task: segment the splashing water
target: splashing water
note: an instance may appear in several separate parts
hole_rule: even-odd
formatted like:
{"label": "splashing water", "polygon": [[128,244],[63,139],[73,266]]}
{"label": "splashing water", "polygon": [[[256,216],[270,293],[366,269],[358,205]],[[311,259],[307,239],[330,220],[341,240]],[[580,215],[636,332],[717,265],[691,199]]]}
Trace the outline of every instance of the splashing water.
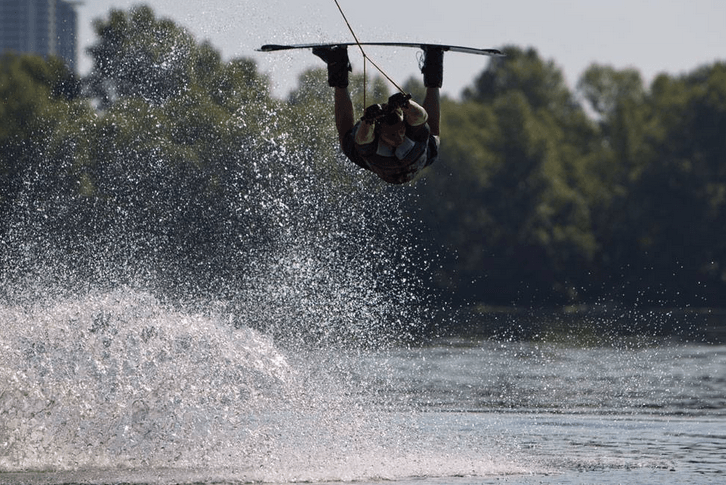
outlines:
{"label": "splashing water", "polygon": [[3,382],[0,436],[3,469],[56,468],[187,464],[219,460],[214,453],[224,441],[243,437],[231,433],[278,392],[283,393],[292,373],[283,356],[278,353],[268,339],[250,329],[233,331],[211,316],[187,315],[165,308],[148,295],[120,291],[109,294],[90,296],[34,308],[2,307],[4,333],[0,370]]}
{"label": "splashing water", "polygon": [[[191,200],[167,205],[164,190],[150,194],[149,218],[135,220],[120,212],[85,231],[85,237],[54,238],[54,228],[68,228],[84,205],[77,197],[56,194],[46,199],[34,196],[46,181],[29,172],[2,241],[0,284],[0,474],[19,472],[69,472],[74,480],[186,481],[193,478],[251,481],[324,481],[491,472],[507,465],[493,459],[482,443],[461,443],[453,448],[441,445],[435,427],[423,431],[410,408],[396,409],[376,384],[388,372],[366,374],[357,358],[361,353],[409,338],[419,327],[417,313],[424,303],[406,263],[415,249],[406,243],[406,229],[400,226],[400,193],[361,183],[321,183],[320,170],[305,151],[291,153],[272,136],[261,149],[242,147],[240,158],[224,161],[230,168],[220,203],[211,209]],[[144,166],[132,181],[124,171],[108,182],[110,192],[134,205],[135,186],[176,187],[168,159],[134,160]],[[209,244],[210,256],[175,246],[167,224],[154,227],[156,214],[170,218],[220,221]],[[96,470],[106,478],[89,478]]]}
{"label": "splashing water", "polygon": [[[411,211],[406,188],[381,187],[347,161],[313,154],[339,152],[334,134],[329,137],[332,147],[290,147],[288,138],[325,145],[314,116],[295,127],[309,133],[279,134],[280,108],[243,103],[224,123],[213,123],[211,160],[197,161],[194,150],[164,133],[165,125],[180,121],[157,107],[166,97],[130,114],[122,109],[79,121],[78,132],[99,144],[89,172],[98,172],[92,194],[80,195],[72,174],[77,160],[71,146],[67,157],[40,154],[24,172],[0,239],[0,481],[39,482],[269,482],[393,480],[420,477],[502,476],[545,469],[517,459],[517,445],[509,442],[494,421],[461,413],[427,413],[431,396],[417,397],[413,378],[396,379],[398,361],[389,345],[410,342],[421,330],[427,302],[417,275],[421,249],[405,222]],[[113,138],[130,121],[154,128],[128,132],[138,139]],[[262,127],[258,134],[247,123]]]}
{"label": "splashing water", "polygon": [[375,375],[363,374],[343,352],[297,351],[293,357],[278,349],[268,337],[247,327],[234,329],[225,313],[189,314],[170,308],[149,295],[138,291],[120,290],[27,307],[2,305],[0,313],[3,329],[0,359],[0,469],[4,472],[31,470],[192,470],[240,479],[271,481],[388,478],[468,472],[492,474],[499,466],[511,473],[513,466],[487,459],[481,444],[461,443],[460,448],[436,444],[440,437],[420,430],[409,412],[385,413],[386,396],[375,396]]}

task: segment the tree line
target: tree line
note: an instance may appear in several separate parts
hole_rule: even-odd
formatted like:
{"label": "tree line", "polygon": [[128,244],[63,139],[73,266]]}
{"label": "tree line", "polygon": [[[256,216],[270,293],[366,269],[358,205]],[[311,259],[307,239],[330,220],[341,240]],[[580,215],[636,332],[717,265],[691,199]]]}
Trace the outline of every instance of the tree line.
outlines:
{"label": "tree line", "polygon": [[463,101],[446,103],[443,117],[446,143],[441,152],[444,161],[426,181],[424,204],[442,196],[442,204],[431,203],[423,213],[429,227],[436,227],[437,238],[456,251],[449,264],[441,268],[441,279],[463,297],[474,301],[489,300],[492,293],[502,295],[500,302],[527,300],[593,301],[604,298],[644,304],[723,305],[726,280],[726,63],[716,63],[679,77],[660,75],[647,88],[637,70],[591,65],[581,77],[574,92],[568,89],[555,63],[542,61],[534,50],[509,47],[506,58],[494,60],[463,94]]}
{"label": "tree line", "polygon": [[[4,279],[42,278],[102,283],[103,275],[158,283],[177,291],[195,293],[250,284],[250,269],[286,241],[284,233],[311,238],[332,266],[337,258],[356,262],[381,276],[379,291],[399,289],[406,279],[422,282],[418,291],[457,303],[493,305],[556,305],[614,300],[640,304],[723,305],[726,283],[726,63],[715,63],[681,76],[660,75],[647,87],[637,71],[592,64],[571,91],[555,62],[543,60],[533,48],[505,47],[506,57],[493,59],[457,100],[443,98],[441,158],[409,187],[388,187],[346,161],[339,152],[332,114],[332,94],[322,68],[302,73],[298,86],[284,101],[271,96],[269,81],[248,58],[224,61],[211,44],[198,42],[183,28],[143,7],[114,12],[94,25],[99,40],[89,50],[94,65],[89,75],[79,79],[58,60],[5,54],[0,65],[0,264]],[[366,100],[384,100],[390,92],[382,79],[367,83]],[[362,110],[361,76],[351,77],[355,104]],[[421,82],[411,78],[404,87],[418,98],[424,92]]]}

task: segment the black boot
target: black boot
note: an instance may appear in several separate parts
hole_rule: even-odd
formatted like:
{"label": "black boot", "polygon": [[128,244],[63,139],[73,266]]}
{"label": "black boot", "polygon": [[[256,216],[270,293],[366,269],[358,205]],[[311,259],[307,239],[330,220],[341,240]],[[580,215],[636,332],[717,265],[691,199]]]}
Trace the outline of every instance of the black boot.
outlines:
{"label": "black boot", "polygon": [[425,87],[437,88],[441,88],[443,80],[443,56],[444,52],[442,48],[438,47],[430,47],[426,46],[422,49],[424,50],[422,64],[420,67],[423,74],[424,82]]}
{"label": "black boot", "polygon": [[312,53],[326,62],[328,70],[328,86],[344,88],[348,86],[348,72],[353,70],[348,58],[347,50],[347,46],[333,46],[331,47],[316,47],[312,49]]}

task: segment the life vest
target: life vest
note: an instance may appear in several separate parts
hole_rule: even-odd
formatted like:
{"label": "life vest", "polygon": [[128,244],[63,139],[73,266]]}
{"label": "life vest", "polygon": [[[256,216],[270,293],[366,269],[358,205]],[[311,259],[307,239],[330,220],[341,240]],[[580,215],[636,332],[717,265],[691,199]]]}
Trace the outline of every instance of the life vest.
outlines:
{"label": "life vest", "polygon": [[[378,133],[370,144],[355,144],[356,151],[366,164],[366,168],[372,171],[385,181],[394,184],[401,184],[411,181],[419,171],[428,165],[428,149],[430,131],[428,123],[413,127],[406,123],[406,135],[403,144],[394,149],[381,142]],[[356,124],[353,131],[353,136],[360,125]]]}

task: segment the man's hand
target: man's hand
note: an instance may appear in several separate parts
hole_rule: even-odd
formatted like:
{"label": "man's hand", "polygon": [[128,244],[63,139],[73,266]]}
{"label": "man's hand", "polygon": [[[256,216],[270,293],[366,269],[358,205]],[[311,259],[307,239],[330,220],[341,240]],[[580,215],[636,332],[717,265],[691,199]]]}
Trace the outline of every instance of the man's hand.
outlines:
{"label": "man's hand", "polygon": [[411,94],[408,94],[400,92],[396,93],[389,97],[388,102],[388,106],[390,110],[394,110],[400,108],[409,108],[409,101],[412,97]]}
{"label": "man's hand", "polygon": [[362,118],[361,119],[366,122],[370,124],[374,123],[379,119],[385,116],[385,112],[380,104],[375,104],[370,106],[366,109]]}

